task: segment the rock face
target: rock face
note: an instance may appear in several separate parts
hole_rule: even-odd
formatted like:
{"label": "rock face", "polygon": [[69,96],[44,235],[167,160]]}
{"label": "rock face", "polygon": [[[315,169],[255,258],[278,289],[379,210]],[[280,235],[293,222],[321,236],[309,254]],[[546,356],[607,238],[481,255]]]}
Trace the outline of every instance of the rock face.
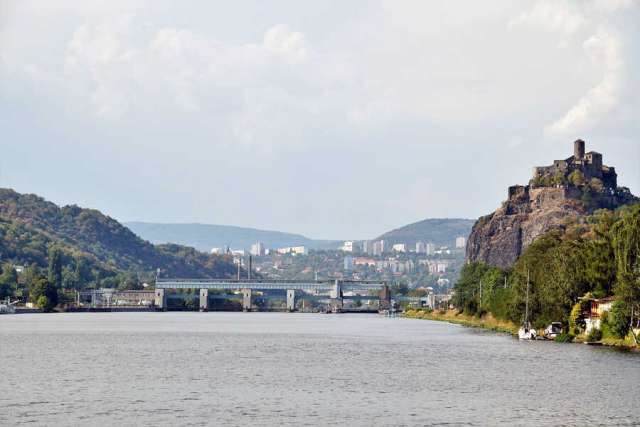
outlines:
{"label": "rock face", "polygon": [[[584,143],[580,140],[573,144],[577,147],[574,157],[563,161],[560,168],[554,171],[554,182],[545,182],[539,178],[552,167],[534,168],[534,177],[527,186],[513,186],[509,188],[508,198],[497,211],[491,214],[478,219],[473,227],[467,243],[466,257],[469,262],[481,261],[504,269],[512,266],[524,250],[539,236],[554,229],[563,229],[570,219],[584,216],[598,209],[614,209],[621,205],[638,201],[626,188],[616,188],[616,176],[613,168],[602,166],[599,153],[584,153]],[[598,160],[596,169],[585,160],[589,156]],[[603,171],[597,181],[592,178],[599,170]],[[576,169],[582,174],[576,178]]]}

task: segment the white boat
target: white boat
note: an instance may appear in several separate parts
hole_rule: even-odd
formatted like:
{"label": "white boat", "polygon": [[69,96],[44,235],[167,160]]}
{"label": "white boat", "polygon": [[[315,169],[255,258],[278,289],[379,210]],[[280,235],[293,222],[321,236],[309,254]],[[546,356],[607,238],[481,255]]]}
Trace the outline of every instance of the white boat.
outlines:
{"label": "white boat", "polygon": [[518,331],[518,338],[521,340],[536,340],[536,333],[535,329],[531,327],[529,320],[529,314],[528,310],[529,300],[529,289],[530,285],[529,278],[529,272],[527,269],[527,288],[525,304],[525,315],[524,320],[522,325]]}
{"label": "white boat", "polygon": [[0,314],[14,314],[15,312],[15,302],[13,303],[12,304],[9,298],[7,298],[6,303],[0,303]]}
{"label": "white boat", "polygon": [[544,331],[544,337],[548,339],[555,339],[558,335],[562,333],[562,323],[558,322],[552,322]]}
{"label": "white boat", "polygon": [[518,336],[520,340],[535,340],[536,338],[536,331],[533,327],[532,329],[531,325],[527,322],[522,325],[518,331]]}

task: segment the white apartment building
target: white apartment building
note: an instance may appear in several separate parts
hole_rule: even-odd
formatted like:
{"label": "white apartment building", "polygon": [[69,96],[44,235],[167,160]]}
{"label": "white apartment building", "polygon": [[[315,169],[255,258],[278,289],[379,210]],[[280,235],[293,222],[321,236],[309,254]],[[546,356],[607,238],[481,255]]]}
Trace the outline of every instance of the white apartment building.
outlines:
{"label": "white apartment building", "polygon": [[266,253],[265,247],[263,243],[261,242],[256,242],[256,243],[252,245],[250,250],[250,254],[254,256],[264,256]]}
{"label": "white apartment building", "polygon": [[308,249],[304,246],[297,246],[293,247],[286,247],[277,249],[277,252],[280,254],[304,255],[308,255]]}
{"label": "white apartment building", "polygon": [[386,251],[385,242],[384,240],[380,240],[373,243],[372,247],[373,255],[376,256],[380,256]]}
{"label": "white apartment building", "polygon": [[358,248],[357,243],[354,241],[344,241],[343,245],[341,249],[345,252],[357,252]]}
{"label": "white apartment building", "polygon": [[417,242],[416,243],[415,252],[419,254],[424,253],[426,253],[426,244],[423,242],[419,242],[421,241]]}
{"label": "white apartment building", "polygon": [[397,243],[399,244],[395,244],[392,246],[392,250],[396,252],[407,252],[406,244],[402,243]]}
{"label": "white apartment building", "polygon": [[428,255],[434,255],[436,250],[436,248],[435,244],[431,243],[427,243],[425,248],[427,256]]}
{"label": "white apartment building", "polygon": [[460,249],[460,248],[464,249],[466,246],[466,238],[461,236],[459,237],[457,237],[455,243],[455,247]]}

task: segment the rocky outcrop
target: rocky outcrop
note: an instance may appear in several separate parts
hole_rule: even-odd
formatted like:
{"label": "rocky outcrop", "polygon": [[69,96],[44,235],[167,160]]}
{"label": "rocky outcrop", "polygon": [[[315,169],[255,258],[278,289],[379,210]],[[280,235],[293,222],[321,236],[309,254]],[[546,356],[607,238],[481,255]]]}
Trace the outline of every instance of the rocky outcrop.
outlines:
{"label": "rocky outcrop", "polygon": [[554,229],[563,229],[571,220],[582,217],[598,209],[613,209],[626,204],[638,202],[638,198],[632,195],[627,187],[617,187],[617,175],[614,168],[602,164],[602,154],[592,151],[585,154],[585,142],[577,139],[574,143],[574,155],[564,160],[555,160],[552,166],[534,167],[534,175],[528,186],[513,186],[509,188],[508,198],[497,211],[491,214],[480,218],[473,227],[467,243],[466,255],[468,262],[480,261],[502,268],[510,267],[527,247],[539,236]]}
{"label": "rocky outcrop", "polygon": [[613,208],[637,200],[625,189],[620,189],[613,197],[609,194],[602,198],[591,198],[585,202],[583,189],[575,187],[547,187],[531,188],[527,186],[515,186],[509,188],[509,197],[498,210],[491,214],[480,218],[474,225],[467,243],[466,256],[468,261],[481,261],[502,268],[510,267],[527,247],[539,236],[554,229],[562,229],[573,219],[579,219],[599,208]]}

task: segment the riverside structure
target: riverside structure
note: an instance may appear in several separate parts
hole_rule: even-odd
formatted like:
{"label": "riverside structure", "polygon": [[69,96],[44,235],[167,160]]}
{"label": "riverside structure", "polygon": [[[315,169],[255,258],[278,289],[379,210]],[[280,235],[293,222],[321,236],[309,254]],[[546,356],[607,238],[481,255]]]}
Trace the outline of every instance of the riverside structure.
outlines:
{"label": "riverside structure", "polygon": [[318,280],[314,281],[246,279],[235,280],[227,279],[192,279],[170,278],[156,278],[154,305],[159,310],[166,310],[167,290],[199,289],[199,309],[204,312],[209,310],[212,299],[226,299],[236,296],[231,294],[215,294],[208,291],[240,291],[242,295],[242,311],[251,311],[253,307],[253,292],[281,290],[286,291],[286,311],[295,311],[297,298],[324,300],[328,300],[331,312],[342,312],[344,300],[361,301],[369,301],[378,300],[378,311],[388,310],[391,306],[391,297],[389,287],[385,281],[346,280]]}

